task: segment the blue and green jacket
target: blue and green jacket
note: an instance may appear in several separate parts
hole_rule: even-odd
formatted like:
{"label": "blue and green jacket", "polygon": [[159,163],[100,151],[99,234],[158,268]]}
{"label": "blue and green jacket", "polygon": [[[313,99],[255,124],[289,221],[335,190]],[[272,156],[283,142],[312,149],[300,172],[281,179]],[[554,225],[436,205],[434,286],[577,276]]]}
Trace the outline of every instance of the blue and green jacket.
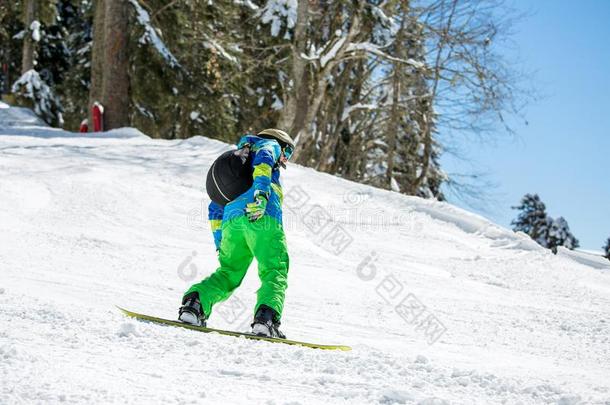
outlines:
{"label": "blue and green jacket", "polygon": [[282,214],[281,207],[283,196],[280,180],[279,160],[281,153],[281,147],[276,140],[263,138],[253,135],[244,135],[237,145],[238,150],[249,146],[253,171],[253,186],[224,207],[212,201],[209,205],[208,216],[210,222],[216,248],[219,249],[222,236],[222,222],[245,215],[245,209],[247,204],[254,201],[255,192],[263,193],[269,197],[265,214],[275,218],[281,226],[282,222]]}

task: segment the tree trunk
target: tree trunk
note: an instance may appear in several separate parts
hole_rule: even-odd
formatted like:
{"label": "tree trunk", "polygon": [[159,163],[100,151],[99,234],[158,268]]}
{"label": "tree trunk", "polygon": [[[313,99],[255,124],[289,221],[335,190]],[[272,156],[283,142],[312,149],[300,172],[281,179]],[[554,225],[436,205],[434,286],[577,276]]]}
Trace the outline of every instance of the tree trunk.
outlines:
{"label": "tree trunk", "polygon": [[355,36],[359,33],[361,25],[360,15],[362,12],[364,3],[361,3],[357,11],[353,13],[351,25],[344,41],[339,47],[334,55],[324,66],[320,66],[313,76],[312,89],[312,94],[309,98],[303,126],[298,133],[300,138],[299,141],[299,148],[296,149],[294,160],[299,163],[309,165],[312,158],[317,152],[315,148],[316,138],[313,128],[314,121],[318,113],[321,102],[326,97],[327,77],[342,59],[349,44],[353,42]]}
{"label": "tree trunk", "polygon": [[129,13],[127,0],[105,0],[104,31],[104,77],[101,90],[102,105],[104,106],[104,129],[108,130],[128,126],[129,122],[129,80],[128,69],[129,65],[128,50]]}
{"label": "tree trunk", "polygon": [[[405,68],[402,63],[398,61],[394,63],[394,68],[392,80],[392,101],[387,139],[388,148],[387,153],[387,172],[386,185],[388,189],[392,190],[392,181],[394,174],[395,160],[395,156],[397,144],[397,136],[400,129],[400,123],[403,110],[399,105],[401,101],[401,93],[402,91],[401,84],[403,80],[403,69]],[[402,4],[402,16],[399,30],[396,37],[397,58],[404,59],[406,51],[403,46],[405,37],[406,21],[409,18],[407,14],[408,2],[404,1]]]}
{"label": "tree trunk", "polygon": [[336,159],[337,148],[343,127],[342,117],[345,108],[348,95],[348,90],[350,86],[353,88],[358,86],[350,76],[351,73],[355,67],[356,61],[347,61],[342,73],[335,75],[333,81],[339,94],[329,103],[332,104],[324,108],[328,114],[332,114],[332,119],[336,124],[332,132],[326,135],[323,145],[320,159],[316,166],[316,170],[333,173],[339,163]]}
{"label": "tree trunk", "polygon": [[104,30],[105,0],[95,0],[95,5],[93,27],[93,37],[91,69],[91,82],[89,94],[89,107],[88,109],[90,128],[93,129],[93,118],[91,113],[91,109],[95,102],[102,102],[102,85],[104,77],[104,41],[105,35]]}
{"label": "tree trunk", "polygon": [[285,130],[294,136],[298,135],[305,122],[305,117],[308,101],[308,89],[306,83],[306,68],[309,62],[299,55],[306,52],[309,5],[309,0],[299,0],[297,10],[297,21],[294,34],[294,41],[292,47],[291,75],[286,87],[284,105],[277,123],[278,128]]}
{"label": "tree trunk", "polygon": [[37,4],[38,0],[25,0],[23,5],[24,9],[24,17],[23,21],[25,26],[26,33],[23,41],[22,64],[22,74],[34,68],[34,50],[35,46],[30,28],[32,22],[37,19],[38,9]]}

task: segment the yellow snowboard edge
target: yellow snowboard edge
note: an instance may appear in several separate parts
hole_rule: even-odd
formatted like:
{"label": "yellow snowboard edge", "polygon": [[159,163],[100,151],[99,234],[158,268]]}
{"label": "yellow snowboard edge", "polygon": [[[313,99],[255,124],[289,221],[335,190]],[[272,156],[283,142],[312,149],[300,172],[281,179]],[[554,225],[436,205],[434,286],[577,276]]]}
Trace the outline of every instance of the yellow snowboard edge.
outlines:
{"label": "yellow snowboard edge", "polygon": [[272,338],[257,336],[246,333],[223,330],[187,324],[178,321],[155,317],[130,311],[121,307],[115,306],[125,315],[137,319],[147,321],[193,330],[206,333],[216,333],[229,336],[237,337],[241,337],[252,340],[258,340],[267,341],[273,343],[278,343],[306,347],[323,350],[331,350],[350,351],[352,350],[350,346],[340,345],[324,345],[291,340],[288,339]]}

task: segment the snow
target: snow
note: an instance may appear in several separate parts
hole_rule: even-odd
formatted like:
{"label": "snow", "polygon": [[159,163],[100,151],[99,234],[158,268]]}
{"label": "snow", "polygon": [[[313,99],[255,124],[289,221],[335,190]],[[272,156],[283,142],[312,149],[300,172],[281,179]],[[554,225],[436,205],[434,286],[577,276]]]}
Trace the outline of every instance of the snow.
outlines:
{"label": "snow", "polygon": [[344,109],[341,120],[343,121],[347,120],[353,111],[365,109],[363,110],[375,110],[380,108],[381,107],[377,104],[370,103],[372,104],[355,103],[357,104],[349,105]]}
{"label": "snow", "polygon": [[269,0],[261,11],[261,20],[263,24],[271,24],[271,34],[274,38],[278,36],[281,28],[284,24],[288,29],[292,29],[296,25],[297,15],[297,0]]}
{"label": "snow", "polygon": [[34,106],[34,110],[38,116],[51,122],[57,119],[59,126],[63,125],[63,119],[61,115],[61,103],[52,90],[41,78],[39,74],[36,70],[32,69],[23,74],[13,85],[11,89],[12,93],[18,93],[22,97],[30,99]]}
{"label": "snow", "polygon": [[119,327],[117,334],[119,337],[140,336],[141,336],[137,331],[137,326],[134,321],[130,321],[128,322],[122,323]]}
{"label": "snow", "polygon": [[92,132],[85,134],[65,131],[57,128],[48,127],[46,123],[39,118],[34,112],[25,108],[11,107],[9,108],[0,109],[0,139],[8,137],[26,137],[27,140],[31,137],[55,139],[56,138],[80,138],[84,137],[89,138],[124,139],[139,138],[150,139],[135,128],[124,128],[98,133]]}
{"label": "snow", "polygon": [[383,47],[388,46],[395,40],[395,36],[399,29],[399,24],[393,19],[387,16],[379,6],[370,5],[373,15],[377,21],[377,25],[376,23],[373,30],[373,36],[376,41]]}
{"label": "snow", "polygon": [[[328,52],[323,51],[330,46],[331,41],[321,46],[317,49],[312,43],[309,48],[309,54],[302,53],[301,57],[312,61],[318,59],[322,68],[330,61],[336,58],[339,50],[344,49],[347,53],[360,51],[365,52],[379,56],[385,59],[399,62],[407,64],[417,69],[422,69],[426,66],[423,62],[417,61],[411,58],[405,59],[397,58],[383,52],[382,47],[381,47],[370,42],[350,43],[344,48],[345,41],[348,39],[345,35],[334,41]],[[341,31],[338,31],[334,34],[341,34]]]}
{"label": "snow", "polygon": [[369,42],[362,42],[360,43],[352,43],[347,46],[346,52],[363,51],[380,56],[386,59],[400,62],[405,63],[412,66],[417,69],[422,69],[426,66],[423,62],[417,61],[411,58],[405,59],[395,58],[390,55],[383,52],[380,46],[374,44]]}
{"label": "snow", "polygon": [[102,115],[104,112],[104,108],[102,104],[100,102],[96,101],[93,103],[94,107],[97,107],[100,111]]}
{"label": "snow", "polygon": [[273,99],[273,102],[271,106],[271,109],[278,111],[282,109],[284,104],[283,103],[281,99],[275,94],[272,95]]}
{"label": "snow", "polygon": [[206,49],[213,49],[220,53],[221,56],[233,63],[239,65],[239,62],[237,58],[231,55],[219,44],[215,41],[210,39],[210,40],[204,42],[203,44]]}
{"label": "snow", "polygon": [[18,40],[22,40],[25,36],[26,34],[26,30],[21,30],[23,31],[20,31],[11,38]]}
{"label": "snow", "polygon": [[30,29],[32,33],[32,38],[35,42],[39,42],[41,39],[41,31],[40,33],[41,24],[39,21],[35,20],[30,24]]}
{"label": "snow", "polygon": [[253,1],[249,0],[234,0],[234,3],[238,5],[243,5],[251,9],[252,10],[258,10],[259,8],[258,6],[251,2]]}
{"label": "snow", "polygon": [[[292,263],[282,328],[291,339],[352,345],[352,352],[329,352],[206,334],[134,321],[121,315],[113,305],[175,319],[182,292],[193,282],[215,270],[216,256],[207,219],[207,198],[201,187],[210,162],[229,145],[202,137],[171,141],[152,139],[131,128],[93,136],[48,128],[29,110],[0,108],[0,381],[0,403],[124,403],[415,404],[603,404],[610,401],[610,333],[608,315],[610,304],[609,268],[582,262],[580,253],[560,249],[556,256],[532,241],[455,206],[368,187],[293,164],[283,173],[285,226]],[[209,325],[237,330],[247,329],[259,282],[252,268],[233,297],[216,308]]]}
{"label": "snow", "polygon": [[[340,38],[333,39],[322,45],[316,49],[315,45],[312,42],[309,47],[309,55],[305,54],[301,54],[301,57],[312,61],[315,60],[319,60],[320,65],[323,69],[328,63],[328,62],[336,58],[337,54],[344,44],[347,39],[347,36],[340,36],[342,31],[337,30],[334,35]],[[326,49],[330,47],[328,51],[324,53],[325,48]]]}
{"label": "snow", "polygon": [[47,130],[47,126],[42,119],[41,119],[30,109],[18,107],[12,107],[7,104],[3,103],[0,113],[0,127],[4,130],[20,130],[24,128],[43,127],[43,131]]}
{"label": "snow", "polygon": [[346,41],[347,37],[343,36],[338,39],[333,45],[329,51],[320,56],[320,64],[322,68],[326,66],[327,63],[335,58],[338,52]]}
{"label": "snow", "polygon": [[129,0],[135,9],[138,22],[144,29],[144,33],[139,42],[142,44],[150,43],[167,63],[172,67],[181,67],[180,63],[177,60],[161,39],[152,25],[150,19],[148,12],[141,7],[137,0]]}
{"label": "snow", "polygon": [[562,246],[559,246],[557,254],[560,256],[566,257],[571,259],[577,262],[594,268],[601,269],[610,270],[610,260],[604,257],[601,253],[597,254],[588,252],[586,251],[570,250]]}
{"label": "snow", "polygon": [[153,113],[143,106],[136,102],[135,105],[135,106],[139,113],[146,117],[150,119],[155,120],[155,117]]}
{"label": "snow", "polygon": [[604,252],[602,250],[588,249],[577,248],[576,251],[593,255],[599,256],[603,256],[604,254]]}
{"label": "snow", "polygon": [[394,177],[392,177],[391,180],[391,190],[396,192],[400,192],[400,187],[398,183]]}

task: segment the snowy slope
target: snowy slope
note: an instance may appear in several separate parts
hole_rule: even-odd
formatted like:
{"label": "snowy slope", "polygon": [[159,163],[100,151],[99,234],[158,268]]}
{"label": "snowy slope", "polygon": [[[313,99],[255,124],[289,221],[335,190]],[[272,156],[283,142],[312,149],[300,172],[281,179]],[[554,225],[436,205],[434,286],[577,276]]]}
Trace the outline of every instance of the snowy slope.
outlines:
{"label": "snowy slope", "polygon": [[[202,188],[208,165],[227,145],[201,137],[180,141],[153,140],[130,128],[87,138],[45,127],[26,110],[0,107],[0,404],[63,403],[200,403],[333,404],[342,403],[469,404],[608,403],[610,399],[610,269],[601,261],[592,267],[572,253],[550,254],[526,238],[453,206],[374,189],[291,164],[282,176],[286,194],[285,221],[291,264],[283,330],[293,339],[352,345],[352,352],[329,352],[223,337],[135,322],[122,316],[113,306],[174,318],[183,290],[215,269],[215,253],[206,218],[207,198]],[[235,296],[215,309],[210,324],[215,327],[243,330],[250,319],[259,280],[252,268]]]}

